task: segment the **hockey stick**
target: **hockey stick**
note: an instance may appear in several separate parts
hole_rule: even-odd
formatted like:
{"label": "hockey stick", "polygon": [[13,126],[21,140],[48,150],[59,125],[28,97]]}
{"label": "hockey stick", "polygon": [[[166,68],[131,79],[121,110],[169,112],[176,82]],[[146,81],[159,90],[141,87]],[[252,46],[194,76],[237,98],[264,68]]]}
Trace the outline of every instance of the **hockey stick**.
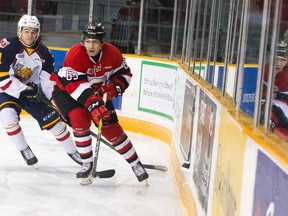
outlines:
{"label": "hockey stick", "polygon": [[[169,169],[166,166],[162,165],[145,164],[144,164],[141,164],[145,167],[144,168],[148,169],[152,169],[162,171],[166,171]],[[114,147],[107,141],[100,137],[100,141],[107,146],[118,153]],[[92,136],[96,138],[98,141],[99,137],[99,136],[92,131],[90,131]]]}

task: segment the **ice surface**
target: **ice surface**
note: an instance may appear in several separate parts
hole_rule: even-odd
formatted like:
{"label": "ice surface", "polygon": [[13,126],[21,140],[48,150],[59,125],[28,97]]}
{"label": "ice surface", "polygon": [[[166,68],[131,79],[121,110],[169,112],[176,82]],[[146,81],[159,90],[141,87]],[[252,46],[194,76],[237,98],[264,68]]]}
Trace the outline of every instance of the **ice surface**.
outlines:
{"label": "ice surface", "polygon": [[[61,147],[50,133],[46,131],[41,131],[36,121],[30,117],[22,116],[20,123],[30,146],[38,158],[38,171],[26,165],[20,153],[13,144],[9,142],[9,138],[1,126],[0,131],[0,215],[5,216],[105,216],[186,216],[187,214],[183,205],[176,187],[176,183],[170,161],[170,150],[168,145],[158,140],[142,135],[130,132],[126,132],[136,148],[139,155],[143,163],[164,165],[168,167],[168,171],[164,172],[152,170],[147,170],[150,176],[148,188],[144,183],[139,183],[134,175],[131,168],[122,157],[112,150],[102,144],[100,148],[98,165],[97,170],[110,169],[112,168],[116,170],[115,176],[110,179],[100,179],[96,178],[92,184],[87,186],[80,186],[80,181],[75,176],[80,167],[69,158]],[[97,129],[93,128],[94,132],[97,133]],[[94,137],[92,142],[96,143]]]}

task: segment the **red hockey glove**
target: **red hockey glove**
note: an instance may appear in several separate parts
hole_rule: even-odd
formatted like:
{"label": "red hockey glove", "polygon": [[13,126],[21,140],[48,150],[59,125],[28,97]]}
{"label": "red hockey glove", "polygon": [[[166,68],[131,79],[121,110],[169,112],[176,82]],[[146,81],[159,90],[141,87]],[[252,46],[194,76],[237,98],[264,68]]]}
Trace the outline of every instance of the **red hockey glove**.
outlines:
{"label": "red hockey glove", "polygon": [[116,97],[121,96],[123,92],[119,84],[118,84],[114,82],[115,83],[110,83],[100,87],[98,91],[98,95],[101,97],[103,97],[104,93],[107,93],[107,100],[110,100]]}
{"label": "red hockey glove", "polygon": [[98,97],[95,95],[91,95],[87,100],[84,105],[90,113],[91,117],[94,122],[94,123],[98,125],[101,118],[105,121],[107,121],[111,120],[111,116],[109,115],[108,111],[104,105],[103,99]]}

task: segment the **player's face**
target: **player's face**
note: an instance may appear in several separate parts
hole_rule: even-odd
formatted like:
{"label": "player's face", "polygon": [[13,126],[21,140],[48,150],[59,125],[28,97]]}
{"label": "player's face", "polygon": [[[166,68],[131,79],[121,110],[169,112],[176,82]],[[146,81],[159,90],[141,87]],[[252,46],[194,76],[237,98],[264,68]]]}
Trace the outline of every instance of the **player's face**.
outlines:
{"label": "player's face", "polygon": [[276,69],[276,74],[282,71],[285,66],[287,65],[288,61],[288,59],[286,58],[280,57],[276,57],[276,61],[275,65]]}
{"label": "player's face", "polygon": [[99,54],[99,53],[101,49],[102,45],[100,41],[100,40],[88,38],[87,37],[84,41],[84,45],[89,56],[93,57]]}
{"label": "player's face", "polygon": [[38,32],[39,31],[35,28],[27,27],[23,27],[20,34],[20,39],[25,45],[29,46],[33,45],[33,44],[37,38]]}

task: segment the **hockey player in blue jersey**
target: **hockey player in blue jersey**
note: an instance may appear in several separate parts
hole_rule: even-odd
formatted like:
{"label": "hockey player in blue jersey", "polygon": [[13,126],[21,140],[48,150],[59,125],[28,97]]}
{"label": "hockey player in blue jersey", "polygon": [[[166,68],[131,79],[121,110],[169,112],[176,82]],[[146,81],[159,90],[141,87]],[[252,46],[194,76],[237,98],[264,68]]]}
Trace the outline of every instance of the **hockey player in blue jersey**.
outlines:
{"label": "hockey player in blue jersey", "polygon": [[20,113],[22,109],[28,112],[38,123],[41,129],[51,132],[67,153],[78,164],[82,164],[79,154],[76,150],[75,144],[66,125],[61,121],[58,112],[41,101],[41,96],[47,99],[51,99],[54,82],[50,81],[49,78],[54,69],[54,59],[48,48],[39,41],[40,31],[40,24],[36,16],[23,15],[18,22],[17,37],[5,38],[0,41],[0,121],[11,140],[21,153],[28,166],[38,163],[38,159],[33,153],[26,140],[20,125]]}

